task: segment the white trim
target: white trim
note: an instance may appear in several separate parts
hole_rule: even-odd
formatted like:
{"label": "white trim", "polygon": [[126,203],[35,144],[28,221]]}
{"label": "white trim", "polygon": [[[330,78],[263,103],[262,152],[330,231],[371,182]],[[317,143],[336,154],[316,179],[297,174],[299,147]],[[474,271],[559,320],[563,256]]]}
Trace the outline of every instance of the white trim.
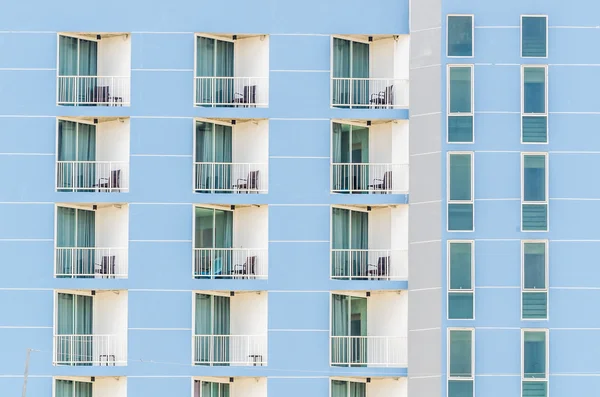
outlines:
{"label": "white trim", "polygon": [[[467,320],[471,321],[476,319],[475,316],[475,240],[447,240],[447,252],[446,256],[447,262],[447,302],[448,302],[446,312],[447,315],[446,320],[455,320],[462,321]],[[453,244],[470,244],[471,256],[470,270],[471,276],[471,289],[455,290],[451,289],[451,257],[450,252]],[[449,298],[451,293],[457,293],[472,294],[472,309],[473,317],[466,319],[451,319],[449,316],[450,307],[449,303],[450,299]],[[413,292],[416,290],[410,290]]]}
{"label": "white trim", "polygon": [[[475,396],[475,378],[474,374],[475,370],[475,329],[471,327],[449,327],[447,329],[446,352],[446,366],[447,370],[446,379],[446,386],[451,380],[466,381],[471,381],[473,385],[473,396]],[[471,377],[450,377],[450,352],[451,340],[450,335],[452,331],[471,331]],[[446,387],[446,395],[448,397],[448,387]]]}
{"label": "white trim", "polygon": [[[520,288],[521,292],[520,300],[521,302],[521,321],[545,321],[549,320],[549,245],[548,240],[521,240],[521,284]],[[526,289],[524,285],[525,283],[525,244],[544,244],[544,278],[545,288],[537,289]],[[546,292],[546,318],[523,318],[523,293],[526,292]]]}
{"label": "white trim", "polygon": [[[525,233],[538,232],[550,232],[550,223],[549,198],[548,200],[549,192],[549,157],[547,152],[521,152],[521,207],[520,212],[521,216],[520,225],[520,231]],[[524,164],[525,156],[544,156],[545,160],[545,201],[536,202],[524,201],[524,186],[525,182],[524,177]],[[547,225],[546,230],[523,230],[523,204],[533,204],[546,205],[546,221]]]}
{"label": "white trim", "polygon": [[[446,50],[445,54],[447,58],[459,59],[460,58],[474,58],[475,44],[475,25],[474,14],[447,14],[446,19]],[[471,17],[472,33],[472,45],[471,56],[449,56],[449,48],[448,44],[449,40],[449,24],[448,22],[450,17],[463,17],[467,16]]]}
{"label": "white trim", "polygon": [[[548,119],[549,115],[548,108],[548,91],[549,93],[548,84],[549,80],[548,69],[548,65],[538,64],[525,64],[520,67],[521,79],[521,121],[520,130],[521,128],[520,141],[521,144],[532,145],[549,144],[549,124]],[[545,80],[544,85],[545,92],[544,107],[544,113],[525,113],[524,109],[525,105],[525,78],[524,73],[525,69],[541,69],[544,68],[544,76]],[[546,117],[546,142],[523,142],[523,117]]]}
{"label": "white trim", "polygon": [[[456,233],[475,232],[475,211],[474,188],[475,183],[474,164],[474,151],[447,151],[446,168],[446,193],[447,197],[446,212],[446,231]],[[471,159],[471,199],[469,200],[454,201],[450,200],[450,192],[451,188],[450,183],[450,159],[452,155],[469,155]],[[472,230],[449,230],[449,204],[471,204],[473,209],[472,216]]]}
{"label": "white trim", "polygon": [[[520,58],[529,59],[547,59],[549,51],[548,41],[549,37],[548,32],[548,15],[538,14],[539,15],[529,14],[522,14],[520,17],[520,27],[519,25],[520,33]],[[527,57],[523,56],[523,17],[534,18],[545,18],[546,26],[545,37],[546,47],[545,51],[547,56],[543,57]]]}
{"label": "white trim", "polygon": [[[446,144],[471,144],[475,143],[475,127],[474,116],[475,112],[474,87],[475,84],[474,79],[474,64],[447,64],[446,89],[446,110],[447,114],[446,121]],[[471,92],[470,96],[471,102],[471,112],[459,113],[451,113],[450,107],[451,93],[450,75],[453,68],[470,68],[471,72],[471,77],[470,86]],[[458,117],[463,116],[465,117],[470,116],[472,119],[472,137],[471,141],[466,142],[449,142],[449,123],[450,117]]]}

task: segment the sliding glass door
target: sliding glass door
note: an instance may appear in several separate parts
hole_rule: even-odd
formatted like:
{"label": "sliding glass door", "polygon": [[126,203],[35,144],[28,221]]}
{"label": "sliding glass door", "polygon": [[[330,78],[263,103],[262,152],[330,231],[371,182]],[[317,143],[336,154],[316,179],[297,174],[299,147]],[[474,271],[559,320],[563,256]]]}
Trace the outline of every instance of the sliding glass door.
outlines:
{"label": "sliding glass door", "polygon": [[196,187],[202,188],[196,192],[208,193],[212,192],[219,193],[223,193],[230,192],[232,188],[232,127],[224,125],[205,122],[197,120],[196,125],[195,164],[196,162]]}
{"label": "sliding glass door", "polygon": [[367,342],[365,337],[367,336],[367,299],[362,297],[357,297],[345,295],[332,294],[332,336],[337,338],[333,338],[332,349],[332,357],[337,366],[365,366],[367,355]]}
{"label": "sliding glass door", "polygon": [[195,358],[195,362],[201,365],[228,365],[229,361],[230,325],[230,298],[228,297],[204,294],[196,294],[195,311],[195,333],[196,337]]}
{"label": "sliding glass door", "polygon": [[195,207],[195,225],[194,248],[196,248],[195,257],[195,276],[199,278],[209,276],[216,276],[223,277],[231,274],[233,266],[233,257],[231,248],[233,247],[233,211],[222,210],[200,207]]}
{"label": "sliding glass door", "polygon": [[369,75],[369,44],[337,38],[333,38],[333,73],[334,81],[333,92],[334,104],[337,107],[348,107],[348,105],[353,105],[364,106],[369,105],[369,85],[368,81]]}
{"label": "sliding glass door", "polygon": [[370,181],[369,180],[369,128],[367,127],[345,124],[333,123],[332,128],[332,163],[334,164],[333,181],[334,190],[338,192],[368,193]]}
{"label": "sliding glass door", "polygon": [[58,125],[58,148],[57,152],[58,164],[58,185],[62,188],[58,191],[67,191],[94,192],[94,186],[98,184],[96,177],[96,126],[91,124],[80,123],[64,120],[59,120]]}
{"label": "sliding glass door", "polygon": [[353,382],[338,380],[332,380],[331,385],[331,397],[366,397],[366,383],[358,382]]}
{"label": "sliding glass door", "polygon": [[368,257],[368,212],[354,211],[346,209],[333,207],[332,212],[332,274],[338,278],[352,277],[353,279],[367,277]]}
{"label": "sliding glass door", "polygon": [[68,380],[57,379],[55,385],[55,397],[92,397],[93,384],[90,382],[84,382]]}
{"label": "sliding glass door", "polygon": [[230,397],[230,387],[228,383],[220,383],[216,382],[200,381],[196,380],[194,383],[194,397]]}
{"label": "sliding glass door", "polygon": [[57,299],[57,323],[56,332],[59,337],[57,343],[58,361],[64,365],[90,365],[93,360],[93,345],[91,336],[93,331],[93,296],[88,296],[71,294],[59,293]]}
{"label": "sliding glass door", "polygon": [[57,232],[56,237],[57,259],[57,273],[58,277],[79,278],[94,277],[95,271],[95,212],[86,210],[67,207],[57,207]]}
{"label": "sliding glass door", "polygon": [[[97,70],[98,46],[96,41],[87,40],[74,37],[60,35],[59,38],[59,68],[58,73],[59,77],[63,77],[59,86],[59,99],[67,104],[72,104],[84,102],[90,103],[96,92],[96,82]],[[83,76],[93,76],[90,78],[78,78]]]}
{"label": "sliding glass door", "polygon": [[196,77],[200,78],[196,93],[196,103],[203,104],[206,106],[223,106],[223,104],[233,104],[234,100],[234,86],[233,82],[234,70],[234,42],[204,37],[197,37],[196,60]]}

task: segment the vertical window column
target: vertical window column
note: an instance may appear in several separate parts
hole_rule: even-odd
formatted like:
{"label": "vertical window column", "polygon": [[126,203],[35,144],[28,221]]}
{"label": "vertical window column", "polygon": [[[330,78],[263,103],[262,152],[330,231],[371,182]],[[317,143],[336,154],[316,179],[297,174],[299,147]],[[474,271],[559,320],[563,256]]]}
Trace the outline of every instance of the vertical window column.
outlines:
{"label": "vertical window column", "polygon": [[448,113],[448,143],[472,143],[474,139],[473,128],[474,123],[473,118],[474,99],[473,92],[473,65],[450,65],[448,68],[448,95],[447,99]]}
{"label": "vertical window column", "polygon": [[545,329],[524,329],[522,333],[522,397],[546,397],[548,390],[548,331]]}
{"label": "vertical window column", "polygon": [[548,139],[548,124],[547,99],[548,95],[547,82],[547,66],[544,65],[540,66],[522,66],[522,143],[547,143]]}
{"label": "vertical window column", "polygon": [[450,152],[448,159],[448,179],[447,183],[448,187],[448,231],[474,231],[473,172],[473,152]]}
{"label": "vertical window column", "polygon": [[548,231],[548,196],[547,153],[524,153],[522,156],[522,167],[523,171],[522,178],[522,231]]}
{"label": "vertical window column", "polygon": [[448,340],[448,349],[449,353],[448,366],[448,384],[447,397],[474,397],[474,329],[449,329]]}
{"label": "vertical window column", "polygon": [[548,273],[547,246],[547,241],[523,241],[522,246],[522,319],[529,319],[542,320],[547,319],[548,289],[547,278]]}
{"label": "vertical window column", "polygon": [[448,246],[448,261],[449,265],[448,278],[448,319],[474,319],[474,274],[473,253],[474,243],[470,241],[449,241]]}

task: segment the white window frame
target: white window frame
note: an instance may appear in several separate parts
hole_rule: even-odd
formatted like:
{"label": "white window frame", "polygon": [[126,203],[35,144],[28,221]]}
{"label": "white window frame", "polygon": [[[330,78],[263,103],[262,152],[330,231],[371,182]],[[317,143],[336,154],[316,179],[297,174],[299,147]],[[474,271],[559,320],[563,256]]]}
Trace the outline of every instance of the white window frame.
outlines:
{"label": "white window frame", "polygon": [[[446,14],[446,35],[445,39],[446,51],[446,57],[455,59],[462,58],[474,58],[475,52],[475,18],[474,14]],[[450,56],[449,53],[449,44],[448,46],[449,38],[449,21],[450,17],[464,17],[466,16],[471,17],[472,23],[472,52],[471,56]]]}
{"label": "white window frame", "polygon": [[[550,230],[549,197],[549,159],[548,152],[522,152],[521,155],[521,209],[520,207],[521,219],[520,224],[521,232],[528,233],[543,232],[547,232]],[[524,183],[525,183],[524,176],[524,161],[526,156],[545,156],[545,201],[524,201],[524,191],[525,190]],[[547,226],[546,230],[523,230],[523,204],[545,204],[547,209]]]}
{"label": "white window frame", "polygon": [[[473,390],[475,390],[475,354],[476,356],[475,347],[475,328],[470,328],[452,327],[447,329],[447,341],[446,345],[447,349],[446,356],[447,360],[446,365],[447,370],[446,383],[446,393],[447,397],[448,397],[448,385],[450,381],[471,381],[473,385]],[[471,377],[454,377],[450,376],[450,336],[452,331],[471,331]],[[472,394],[475,396],[475,393]]]}
{"label": "white window frame", "polygon": [[[90,379],[90,377],[83,377],[63,376],[57,376],[52,378],[52,396],[55,397],[56,395],[56,382],[59,381],[67,381],[83,383],[91,383],[92,385],[92,397],[94,396],[94,384]],[[73,390],[73,395],[70,397],[77,397],[75,387]]]}
{"label": "white window frame", "polygon": [[[549,48],[548,41],[549,43],[549,38],[548,31],[549,33],[548,25],[549,27],[548,19],[548,15],[542,14],[522,14],[520,17],[520,58],[529,59],[547,59],[549,52]],[[545,18],[546,25],[546,29],[545,33],[546,35],[546,57],[529,57],[523,56],[523,18]]]}
{"label": "white window frame", "polygon": [[[475,134],[474,111],[475,102],[474,98],[475,94],[474,87],[475,84],[474,79],[474,64],[447,64],[446,89],[446,110],[447,114],[446,121],[446,144],[470,144],[475,143]],[[450,73],[453,68],[471,68],[471,112],[459,113],[451,113],[450,108],[451,87],[450,80]],[[449,120],[451,116],[469,116],[473,118],[473,132],[471,141],[467,142],[449,142]]]}
{"label": "white window frame", "polygon": [[[521,65],[521,126],[520,124],[521,134],[520,139],[522,144],[534,145],[547,144],[549,143],[549,134],[548,111],[548,91],[549,82],[548,69],[548,65],[538,64],[528,64],[526,65]],[[545,112],[543,113],[525,113],[524,110],[525,105],[524,90],[525,79],[524,78],[524,72],[526,68],[543,68],[545,72],[545,98],[544,102]],[[547,122],[546,141],[544,142],[523,142],[523,117],[546,117]]]}
{"label": "white window frame", "polygon": [[[474,151],[449,151],[447,154],[446,177],[446,196],[447,200],[446,211],[446,231],[456,233],[470,233],[475,231],[475,218],[474,187],[475,183],[474,164]],[[451,188],[450,183],[450,159],[452,155],[471,155],[471,200],[450,200],[450,192]],[[471,204],[473,207],[473,226],[472,230],[449,230],[449,204]]]}
{"label": "white window frame", "polygon": [[[447,243],[447,305],[447,320],[454,321],[470,321],[475,320],[475,240],[448,240]],[[450,253],[452,244],[470,244],[471,252],[471,289],[451,289],[451,258]],[[449,304],[449,297],[451,293],[460,293],[465,294],[470,293],[473,297],[473,317],[469,319],[451,319],[449,316],[450,305]]]}
{"label": "white window frame", "polygon": [[[548,309],[549,297],[548,295],[549,291],[549,277],[548,273],[549,269],[549,259],[548,255],[549,251],[549,247],[548,240],[522,240],[521,243],[521,314],[521,321],[541,321],[548,320],[549,314],[549,307]],[[544,279],[545,287],[538,289],[529,289],[525,288],[525,244],[544,244],[545,257],[544,266],[545,270]],[[545,319],[535,318],[535,319],[523,317],[523,292],[546,292],[546,299],[547,311]]]}
{"label": "white window frame", "polygon": [[[544,382],[548,383],[549,379],[549,330],[545,328],[525,328],[521,330],[521,397],[522,395],[522,386],[523,382]],[[545,333],[545,378],[525,378],[524,373],[524,337],[526,332],[532,332]]]}

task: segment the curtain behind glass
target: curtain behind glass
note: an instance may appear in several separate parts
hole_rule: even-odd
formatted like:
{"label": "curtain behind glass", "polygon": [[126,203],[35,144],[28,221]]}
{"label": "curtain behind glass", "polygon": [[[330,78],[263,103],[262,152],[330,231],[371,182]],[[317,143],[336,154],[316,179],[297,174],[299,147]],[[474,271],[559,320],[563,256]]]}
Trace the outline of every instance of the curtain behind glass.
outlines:
{"label": "curtain behind glass", "polygon": [[[351,163],[350,150],[350,138],[351,126],[346,124],[333,123],[332,128],[332,155],[333,163],[340,164]],[[338,165],[335,169],[333,178],[334,189],[338,191],[343,190],[349,190],[350,184],[351,166],[342,166]]]}
{"label": "curtain behind glass", "polygon": [[546,288],[545,277],[545,243],[524,243],[524,289],[541,289]]}
{"label": "curtain behind glass", "polygon": [[[73,161],[77,160],[77,124],[71,121],[59,120],[58,127],[58,161]],[[58,181],[59,185],[64,187],[67,189],[60,189],[60,191],[72,191],[73,185],[73,180],[76,164],[64,163],[59,170]]]}
{"label": "curtain behind glass", "polygon": [[[233,248],[233,212],[224,210],[215,210],[215,248]],[[230,274],[234,266],[232,251],[230,250],[219,250],[215,256],[214,273],[217,274]]]}
{"label": "curtain behind glass", "polygon": [[[350,336],[349,322],[350,320],[349,313],[349,297],[345,295],[332,294],[332,336]],[[349,341],[345,338],[336,338],[332,340],[332,358],[338,362],[348,363],[349,359]],[[346,366],[345,364],[341,364],[342,366]]]}
{"label": "curtain behind glass", "polygon": [[75,382],[75,396],[73,397],[92,397],[92,383],[88,382]]}
{"label": "curtain behind glass", "polygon": [[55,397],[73,397],[74,386],[74,382],[73,381],[65,380],[56,380],[55,385]]}
{"label": "curtain behind glass", "polygon": [[[80,187],[93,187],[96,183],[96,167],[94,163],[96,160],[96,125],[78,123],[77,130],[77,160],[81,162],[89,162],[87,163],[78,163],[77,176],[79,178],[78,185]],[[94,192],[93,188],[90,189],[82,190],[79,191]]]}
{"label": "curtain behind glass", "polygon": [[350,397],[365,397],[366,395],[366,383],[354,382],[350,382]]}
{"label": "curtain behind glass", "polygon": [[[232,161],[232,127],[216,124],[214,126],[215,158],[215,162],[220,163],[226,163],[226,164],[215,167],[215,188],[222,189],[231,189],[233,184],[231,179],[232,177],[232,172],[230,164]],[[242,176],[244,179],[246,176]]]}
{"label": "curtain behind glass", "polygon": [[471,157],[467,154],[454,154],[450,156],[450,200],[462,200],[467,201],[471,200]]}
{"label": "curtain behind glass", "polygon": [[[354,164],[367,164],[369,161],[369,130],[367,127],[351,126],[351,162]],[[367,190],[370,183],[369,176],[369,171],[368,167],[360,166],[354,166],[352,172],[352,189],[355,190],[363,191]]]}
{"label": "curtain behind glass", "polygon": [[199,120],[196,124],[196,137],[195,160],[198,163],[208,163],[210,164],[196,164],[196,179],[199,184],[199,187],[207,189],[199,191],[209,193],[210,189],[214,189],[214,165],[210,163],[214,162],[214,123],[200,122]]}
{"label": "curtain behind glass", "polygon": [[[210,38],[202,37],[197,37],[196,64],[196,77],[211,77],[215,76],[215,40]],[[210,103],[214,102],[213,83],[210,79],[199,79],[196,88],[196,103]]]}
{"label": "curtain behind glass", "polygon": [[331,383],[331,397],[348,397],[348,382],[344,381],[336,380],[332,380]]}
{"label": "curtain behind glass", "polygon": [[[95,211],[82,210],[78,209],[77,212],[77,247],[87,248],[91,248],[95,247]],[[95,254],[95,250],[91,249],[82,250],[78,250],[77,261],[77,273],[84,275],[94,275]]]}
{"label": "curtain behind glass", "polygon": [[[57,207],[57,225],[56,244],[57,248],[66,248],[75,247],[76,243],[76,210],[72,208],[62,207]],[[64,274],[73,274],[73,267],[76,261],[70,250],[58,250],[57,255],[57,263],[59,263],[58,272]],[[60,276],[63,277],[72,277],[70,276]]]}
{"label": "curtain behind glass", "polygon": [[[368,250],[368,212],[350,211],[351,227],[351,249],[356,250]],[[366,270],[368,262],[368,253],[365,251],[356,251],[352,253],[352,276],[366,276]]]}
{"label": "curtain behind glass", "polygon": [[[195,305],[195,314],[194,335],[212,335],[212,296],[205,294],[196,294]],[[211,350],[212,342],[209,338],[204,337],[202,338],[196,338],[194,352],[194,361],[196,362],[208,364],[212,358]]]}
{"label": "curtain behind glass", "polygon": [[214,209],[199,207],[195,207],[195,235],[194,248],[214,248],[214,225],[213,221],[214,215]]}
{"label": "curtain behind glass", "polygon": [[[213,296],[214,306],[213,323],[213,335],[230,335],[230,298],[221,296]],[[215,339],[213,350],[214,361],[218,363],[227,363],[229,360],[229,348],[230,338],[223,337]]]}
{"label": "curtain behind glass", "polygon": [[351,76],[351,67],[350,50],[351,42],[348,40],[333,38],[333,78],[341,78],[341,80],[335,80],[333,86],[333,104],[348,104],[350,99],[350,80],[348,80]]}
{"label": "curtain behind glass", "polygon": [[[350,211],[348,210],[334,207],[332,210],[332,249],[337,250],[346,250],[350,248],[350,235],[349,231],[350,223]],[[334,265],[333,274],[337,276],[349,276],[350,253],[346,251],[334,251],[332,254],[332,267]]]}
{"label": "curtain behind glass", "polygon": [[470,377],[472,373],[472,335],[471,331],[462,331],[454,330],[450,332],[450,377]]}
{"label": "curtain behind glass", "polygon": [[471,289],[472,284],[471,275],[471,265],[472,261],[471,254],[472,254],[471,245],[467,243],[450,243],[450,290]]}
{"label": "curtain behind glass", "polygon": [[[352,42],[352,78],[357,79],[365,79],[369,78],[369,44],[356,42]],[[370,97],[369,94],[369,84],[368,80],[353,80],[353,104],[358,105],[368,105]]]}
{"label": "curtain behind glass", "polygon": [[[66,36],[59,36],[59,59],[58,76],[77,76],[78,72],[78,39]],[[75,96],[76,78],[67,78],[65,79],[61,79],[61,83],[59,85],[59,98],[65,102],[70,103],[75,103]]]}
{"label": "curtain behind glass", "polygon": [[[90,296],[75,295],[75,333],[78,335],[92,335],[93,331],[93,298]],[[92,338],[81,338],[75,341],[73,348],[74,349],[73,354],[74,356],[73,361],[81,361],[86,363],[83,365],[91,365],[90,361],[93,361],[93,343]]]}
{"label": "curtain behind glass", "polygon": [[545,332],[524,332],[524,374],[525,378],[544,378],[546,371],[546,336]]}
{"label": "curtain behind glass", "polygon": [[[75,321],[74,319],[75,303],[74,295],[59,293],[57,300],[57,335],[75,335]],[[72,344],[70,338],[62,337],[57,347],[58,353],[58,362],[67,362],[72,361]]]}
{"label": "curtain behind glass", "polygon": [[[234,42],[216,40],[216,61],[215,76],[220,77],[234,77]],[[230,104],[234,102],[234,96],[235,90],[233,78],[225,78],[223,79],[217,79],[215,85],[216,102],[219,103]],[[243,87],[239,87],[241,90],[240,94],[243,94]]]}
{"label": "curtain behind glass", "polygon": [[97,76],[97,42],[87,40],[79,39],[79,76]]}
{"label": "curtain behind glass", "polygon": [[526,155],[524,158],[524,201],[546,201],[546,193],[545,156],[539,155]]}

